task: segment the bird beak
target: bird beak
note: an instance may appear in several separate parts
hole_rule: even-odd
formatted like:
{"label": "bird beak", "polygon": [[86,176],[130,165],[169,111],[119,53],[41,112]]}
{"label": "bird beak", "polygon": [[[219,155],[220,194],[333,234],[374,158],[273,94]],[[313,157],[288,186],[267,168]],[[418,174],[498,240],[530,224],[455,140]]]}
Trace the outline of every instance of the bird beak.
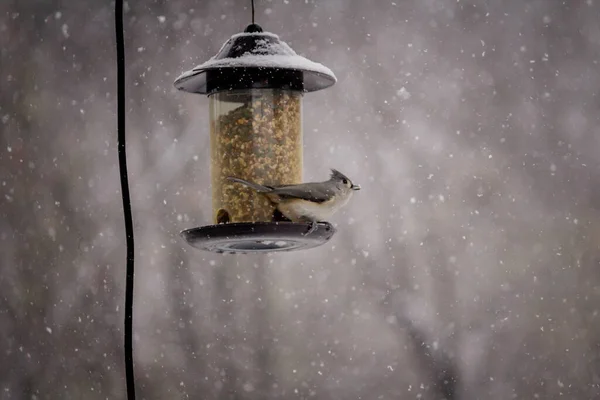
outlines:
{"label": "bird beak", "polygon": [[360,185],[356,184],[353,184],[351,187],[352,190],[359,190],[361,189]]}

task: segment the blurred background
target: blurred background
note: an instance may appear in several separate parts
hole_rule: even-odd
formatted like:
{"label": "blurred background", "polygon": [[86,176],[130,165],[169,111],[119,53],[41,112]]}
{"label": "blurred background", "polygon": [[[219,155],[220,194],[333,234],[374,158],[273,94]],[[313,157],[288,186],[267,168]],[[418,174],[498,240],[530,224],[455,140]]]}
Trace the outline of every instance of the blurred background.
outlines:
{"label": "blurred background", "polygon": [[[265,256],[225,256],[197,251],[178,237],[181,230],[211,223],[208,98],[174,90],[173,81],[181,73],[212,57],[226,40],[250,23],[250,0],[152,0],[127,3],[125,16],[128,154],[137,257],[134,314],[136,382],[140,399],[537,399],[591,399],[600,396],[600,72],[599,1],[376,0],[256,0],[256,21],[303,55],[332,69],[339,80],[332,88],[304,96],[304,176],[307,181],[326,179],[331,167],[341,170],[364,188],[332,220],[339,231],[328,244],[312,250]],[[108,1],[2,0],[0,4],[0,399],[125,399],[125,385],[122,350],[125,267],[125,239],[116,150],[116,80],[114,4]]]}

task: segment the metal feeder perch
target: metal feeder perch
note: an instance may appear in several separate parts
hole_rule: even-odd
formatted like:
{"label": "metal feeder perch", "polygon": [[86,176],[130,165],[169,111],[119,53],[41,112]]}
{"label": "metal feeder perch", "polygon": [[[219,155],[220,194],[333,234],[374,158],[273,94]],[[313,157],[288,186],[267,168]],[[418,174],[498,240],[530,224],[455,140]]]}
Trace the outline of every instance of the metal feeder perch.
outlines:
{"label": "metal feeder perch", "polygon": [[303,93],[317,91],[333,85],[336,81],[334,74],[326,67],[300,56],[276,35],[265,32],[256,24],[251,24],[243,32],[232,36],[212,59],[179,76],[174,83],[176,88],[187,92],[208,95],[210,112],[211,173],[213,218],[213,225],[184,230],[181,234],[190,245],[200,249],[221,253],[243,253],[285,251],[312,248],[326,243],[336,231],[330,223],[319,223],[318,228],[308,235],[309,224],[291,222],[286,220],[265,197],[243,186],[227,180],[228,175],[268,185],[293,184],[303,182],[302,103]]}

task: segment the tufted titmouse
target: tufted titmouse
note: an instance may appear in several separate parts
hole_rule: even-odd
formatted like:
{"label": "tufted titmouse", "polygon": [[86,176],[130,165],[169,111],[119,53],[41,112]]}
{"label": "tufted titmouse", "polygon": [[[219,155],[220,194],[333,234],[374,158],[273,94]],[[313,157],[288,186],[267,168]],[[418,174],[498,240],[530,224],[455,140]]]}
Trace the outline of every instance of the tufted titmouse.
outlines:
{"label": "tufted titmouse", "polygon": [[311,227],[305,235],[311,234],[317,227],[317,223],[328,218],[348,202],[354,190],[360,190],[360,186],[352,183],[349,178],[335,169],[331,169],[331,175],[329,180],[322,182],[315,182],[289,185],[273,186],[261,185],[238,178],[228,177],[230,181],[237,182],[249,187],[260,193],[264,194],[277,208],[284,216],[294,222],[311,222]]}

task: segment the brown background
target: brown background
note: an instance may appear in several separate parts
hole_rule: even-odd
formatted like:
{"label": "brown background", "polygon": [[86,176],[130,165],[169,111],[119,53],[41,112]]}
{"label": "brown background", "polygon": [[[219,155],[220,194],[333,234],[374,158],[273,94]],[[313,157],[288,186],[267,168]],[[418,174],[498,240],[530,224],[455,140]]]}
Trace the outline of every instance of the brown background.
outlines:
{"label": "brown background", "polygon": [[[211,218],[208,151],[208,99],[176,91],[171,83],[180,73],[213,56],[225,40],[249,24],[248,1],[171,1],[129,1],[126,17],[128,151],[136,233],[135,350],[138,398],[243,399],[513,399],[595,398],[600,395],[599,149],[600,30],[598,1],[362,0],[257,0],[257,22],[280,37],[300,53],[331,68],[340,80],[331,89],[304,96],[305,179],[322,180],[330,167],[341,169],[364,188],[333,220],[339,231],[329,244],[307,252],[268,256],[219,256],[192,250],[177,234],[182,229],[206,224]],[[0,399],[124,399],[122,324],[125,245],[116,149],[114,7],[109,1],[3,0],[0,4]]]}

